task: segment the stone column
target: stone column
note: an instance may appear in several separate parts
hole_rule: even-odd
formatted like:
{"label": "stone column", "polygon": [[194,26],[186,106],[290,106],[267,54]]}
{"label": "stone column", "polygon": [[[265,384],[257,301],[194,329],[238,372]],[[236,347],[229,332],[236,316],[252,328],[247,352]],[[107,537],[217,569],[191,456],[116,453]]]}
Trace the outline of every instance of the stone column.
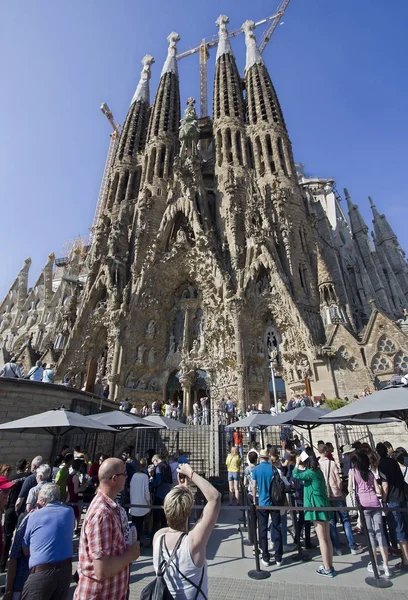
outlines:
{"label": "stone column", "polygon": [[180,383],[182,387],[183,395],[183,414],[187,417],[192,416],[192,410],[191,379],[185,375],[180,378]]}
{"label": "stone column", "polygon": [[245,386],[245,369],[244,358],[243,339],[241,329],[242,299],[237,299],[231,307],[233,309],[235,333],[236,368],[237,376],[237,399],[239,407],[244,413],[246,409]]}

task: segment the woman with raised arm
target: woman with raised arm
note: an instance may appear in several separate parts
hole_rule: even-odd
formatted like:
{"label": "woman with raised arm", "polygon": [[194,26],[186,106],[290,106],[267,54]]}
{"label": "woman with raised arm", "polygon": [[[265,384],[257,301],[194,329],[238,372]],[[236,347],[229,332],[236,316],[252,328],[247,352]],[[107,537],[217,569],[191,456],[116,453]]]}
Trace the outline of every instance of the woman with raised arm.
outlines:
{"label": "woman with raised arm", "polygon": [[[179,484],[166,495],[164,502],[164,510],[169,527],[159,530],[154,537],[153,544],[153,562],[156,573],[163,560],[167,563],[164,574],[164,578],[170,593],[175,599],[192,600],[206,600],[208,596],[208,584],[206,554],[206,547],[220,511],[221,497],[218,491],[206,480],[195,472],[188,463],[179,464],[178,471]],[[194,497],[189,485],[190,481],[201,491],[207,501],[200,519],[192,529],[188,532],[189,520],[194,501]]]}

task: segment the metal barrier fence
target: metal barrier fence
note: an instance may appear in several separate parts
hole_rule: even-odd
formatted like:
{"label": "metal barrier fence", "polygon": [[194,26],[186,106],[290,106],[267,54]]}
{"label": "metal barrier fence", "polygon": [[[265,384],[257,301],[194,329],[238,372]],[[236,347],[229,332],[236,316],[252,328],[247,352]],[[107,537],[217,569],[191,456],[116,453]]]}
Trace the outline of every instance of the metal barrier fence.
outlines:
{"label": "metal barrier fence", "polygon": [[[248,570],[248,577],[252,579],[259,580],[269,578],[272,574],[268,571],[262,570],[260,564],[260,556],[258,538],[258,519],[257,510],[276,511],[284,511],[291,514],[295,531],[295,537],[297,549],[297,560],[304,562],[310,560],[310,556],[303,551],[300,541],[300,534],[297,516],[297,512],[313,511],[316,507],[295,506],[292,498],[292,502],[290,506],[260,506],[255,504],[240,506],[223,506],[223,511],[234,512],[243,512],[243,523],[240,529],[243,533],[251,528],[251,541],[244,540],[244,545],[254,545],[254,551],[255,569]],[[375,556],[375,551],[372,546],[365,519],[364,512],[365,508],[361,506],[355,507],[342,506],[340,511],[345,511],[352,512],[357,510],[361,519],[362,527],[371,562],[373,569],[373,576],[369,576],[365,578],[365,583],[370,586],[380,588],[388,588],[393,586],[392,582],[387,578],[380,577]],[[408,513],[408,508],[395,508],[387,507],[371,508],[368,509],[371,512],[404,512]],[[327,506],[329,507],[318,507],[319,511],[332,512],[339,512],[339,507]],[[197,519],[200,512],[204,509],[204,505],[195,505],[191,509],[196,511]],[[146,508],[146,505],[134,504],[126,504],[123,508]],[[149,505],[149,510],[163,510],[163,506]],[[85,503],[81,506],[88,506]]]}

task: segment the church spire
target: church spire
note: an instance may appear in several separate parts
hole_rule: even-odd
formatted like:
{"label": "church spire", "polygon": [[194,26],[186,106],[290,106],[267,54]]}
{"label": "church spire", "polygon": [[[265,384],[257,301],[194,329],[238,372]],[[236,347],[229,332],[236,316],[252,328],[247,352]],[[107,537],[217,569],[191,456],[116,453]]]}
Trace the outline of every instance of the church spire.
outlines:
{"label": "church spire", "polygon": [[172,31],[167,38],[169,44],[167,56],[165,60],[151,113],[147,138],[147,151],[143,168],[143,183],[152,183],[154,177],[167,180],[172,170],[175,151],[178,145],[178,134],[180,118],[180,98],[178,72],[176,55],[177,51],[177,43],[180,38],[178,33]]}
{"label": "church spire", "polygon": [[350,223],[352,233],[355,235],[361,231],[366,234],[368,233],[368,227],[365,222],[359,210],[359,207],[353,203],[349,194],[347,188],[344,188],[344,193],[347,201]]}
{"label": "church spire", "polygon": [[244,113],[242,91],[240,78],[228,37],[228,33],[226,26],[229,20],[226,15],[220,15],[216,22],[219,29],[219,41],[216,62],[216,70],[214,86],[214,96],[213,117],[215,122],[218,119],[224,119],[228,117],[244,120]]}
{"label": "church spire", "polygon": [[370,204],[373,214],[373,222],[376,238],[377,245],[378,244],[385,240],[393,240],[397,241],[397,237],[389,224],[387,219],[385,215],[379,213],[371,197],[369,197]]}

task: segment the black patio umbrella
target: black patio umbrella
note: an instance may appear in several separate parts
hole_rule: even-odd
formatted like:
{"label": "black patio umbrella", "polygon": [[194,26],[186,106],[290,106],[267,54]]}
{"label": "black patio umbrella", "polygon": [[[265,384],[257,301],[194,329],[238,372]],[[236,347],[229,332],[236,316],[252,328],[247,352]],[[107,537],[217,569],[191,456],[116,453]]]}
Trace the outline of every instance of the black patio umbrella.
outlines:
{"label": "black patio umbrella", "polygon": [[159,429],[164,428],[164,425],[151,422],[144,418],[139,417],[130,413],[118,410],[115,410],[106,412],[87,416],[87,418],[99,423],[115,428],[115,433],[113,437],[112,451],[111,454],[114,455],[115,451],[117,432],[123,430],[127,430],[139,427],[149,427]]}
{"label": "black patio umbrella", "polygon": [[0,431],[14,431],[20,433],[28,432],[31,433],[48,434],[53,436],[53,447],[51,455],[53,459],[59,439],[65,434],[78,430],[84,433],[107,432],[116,433],[116,430],[106,425],[90,419],[89,417],[62,407],[60,408],[51,410],[13,421],[4,423],[0,425]]}
{"label": "black patio umbrella", "polygon": [[320,418],[331,412],[330,410],[321,408],[310,407],[304,406],[306,407],[300,407],[271,417],[270,426],[279,426],[292,425],[309,430],[308,431],[308,435],[311,446],[313,446],[312,435],[312,430],[322,424]]}
{"label": "black patio umbrella", "polygon": [[224,427],[229,428],[247,428],[251,427],[260,430],[261,435],[262,447],[264,447],[264,438],[263,431],[269,426],[274,424],[270,422],[274,417],[267,413],[253,413],[248,416]]}
{"label": "black patio umbrella", "polygon": [[371,424],[375,418],[380,423],[386,418],[395,418],[408,424],[408,386],[387,386],[381,390],[349,404],[339,409],[321,417],[320,421],[328,423],[346,423],[351,419],[371,419]]}

